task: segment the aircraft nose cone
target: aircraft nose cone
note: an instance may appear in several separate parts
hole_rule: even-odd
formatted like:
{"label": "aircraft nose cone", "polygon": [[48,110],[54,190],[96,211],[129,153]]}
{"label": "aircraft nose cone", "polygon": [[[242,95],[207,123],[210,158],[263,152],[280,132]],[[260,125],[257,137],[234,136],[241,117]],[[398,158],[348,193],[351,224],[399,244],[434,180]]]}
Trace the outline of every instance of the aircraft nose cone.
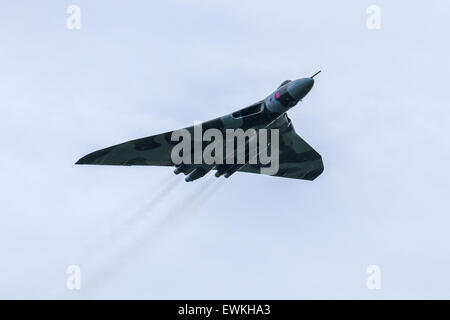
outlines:
{"label": "aircraft nose cone", "polygon": [[287,89],[289,93],[294,99],[299,100],[303,99],[303,97],[307,95],[312,88],[314,84],[314,79],[310,78],[301,78],[303,79],[298,79],[293,81],[289,83],[289,85]]}

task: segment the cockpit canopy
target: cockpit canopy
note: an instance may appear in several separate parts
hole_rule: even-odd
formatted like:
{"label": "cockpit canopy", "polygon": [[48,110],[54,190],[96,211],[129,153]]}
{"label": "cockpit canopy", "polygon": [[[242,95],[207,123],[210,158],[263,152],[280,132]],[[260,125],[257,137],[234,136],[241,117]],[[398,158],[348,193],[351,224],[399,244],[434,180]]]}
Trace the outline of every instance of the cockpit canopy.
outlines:
{"label": "cockpit canopy", "polygon": [[288,83],[292,81],[290,80],[286,80],[284,81],[280,84],[278,88],[279,88]]}
{"label": "cockpit canopy", "polygon": [[284,106],[289,108],[295,106],[298,102],[299,101],[295,99],[289,94],[287,86],[281,86],[281,88],[277,89],[275,92],[274,97],[278,102]]}

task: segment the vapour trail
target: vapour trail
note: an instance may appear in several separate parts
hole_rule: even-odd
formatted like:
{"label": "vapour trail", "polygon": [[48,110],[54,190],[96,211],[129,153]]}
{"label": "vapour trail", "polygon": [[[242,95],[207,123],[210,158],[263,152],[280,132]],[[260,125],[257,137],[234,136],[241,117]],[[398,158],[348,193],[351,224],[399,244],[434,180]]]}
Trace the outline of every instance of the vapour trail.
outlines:
{"label": "vapour trail", "polygon": [[202,206],[213,197],[214,193],[215,195],[225,183],[224,179],[216,179],[216,182],[209,188],[199,197],[191,204],[191,212],[192,212],[198,209]]}
{"label": "vapour trail", "polygon": [[121,224],[113,233],[118,235],[124,231],[124,229],[130,228],[130,227],[149,215],[147,214],[152,211],[165,199],[166,199],[179,184],[177,177],[174,178],[176,179],[168,180],[166,184],[152,196],[151,200],[144,205],[140,207],[137,211]]}
{"label": "vapour trail", "polygon": [[[116,243],[129,233],[133,233],[133,226],[147,218],[149,213],[153,210],[166,198],[170,195],[177,185],[177,179],[170,179],[164,178],[162,181],[162,188],[155,193],[153,195],[150,200],[140,207],[125,220],[120,222],[108,235],[107,239],[99,240],[87,247],[86,251],[82,255],[80,260],[83,262],[88,263],[95,258],[97,258],[109,249],[113,248]],[[122,212],[128,210],[122,208]],[[154,186],[158,188],[158,185]],[[148,190],[146,194],[149,194]],[[145,193],[144,193],[143,197],[145,197]],[[139,201],[139,199],[133,201]]]}
{"label": "vapour trail", "polygon": [[[196,212],[192,212],[192,206],[200,202],[207,196],[213,194],[213,187],[224,182],[212,176],[211,178],[199,186],[188,195],[178,202],[166,212],[162,214],[160,219],[156,222],[145,226],[137,237],[121,248],[118,248],[113,256],[109,259],[109,263],[105,260],[102,267],[98,268],[99,272],[96,272],[96,276],[92,278],[92,285],[89,287],[93,288],[106,281],[113,276],[123,263],[129,261],[129,257],[132,256],[141,249],[159,237],[178,226],[183,219],[187,217],[193,217]],[[113,266],[113,268],[104,268],[107,266]],[[102,270],[100,274],[100,269]]]}

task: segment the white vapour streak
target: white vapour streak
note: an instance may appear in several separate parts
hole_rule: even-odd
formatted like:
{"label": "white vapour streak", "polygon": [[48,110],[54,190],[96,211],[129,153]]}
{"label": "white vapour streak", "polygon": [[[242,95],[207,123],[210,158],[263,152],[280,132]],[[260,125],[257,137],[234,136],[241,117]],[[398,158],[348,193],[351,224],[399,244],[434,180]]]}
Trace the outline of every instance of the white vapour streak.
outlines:
{"label": "white vapour streak", "polygon": [[[223,180],[211,177],[181,200],[176,203],[164,213],[159,215],[159,220],[148,222],[132,240],[122,246],[113,248],[116,249],[112,256],[104,260],[102,264],[98,266],[97,270],[91,279],[89,288],[94,288],[103,283],[113,276],[123,263],[129,260],[129,257],[135,254],[145,246],[149,245],[154,241],[170,231],[176,230],[176,227],[188,219],[193,217],[198,211],[201,205],[217,191],[217,186],[223,184]],[[114,268],[108,268],[108,266],[114,266]]]}
{"label": "white vapour streak", "polygon": [[[100,239],[88,246],[82,254],[80,260],[81,261],[89,264],[93,259],[97,259],[103,255],[105,251],[111,248],[125,236],[133,232],[136,225],[144,222],[150,212],[156,208],[162,201],[170,195],[177,185],[177,178],[167,179],[165,176],[164,179],[157,183],[155,187],[163,185],[160,189],[152,195],[149,201],[146,201],[144,205],[142,205],[124,220],[120,221],[109,233],[106,238]],[[138,197],[132,199],[133,203],[140,201],[148,195],[150,191],[147,189],[141,196],[141,192]],[[119,214],[128,209],[123,208],[119,210]],[[111,223],[108,221],[104,221],[106,225]],[[128,203],[132,201],[127,201]]]}

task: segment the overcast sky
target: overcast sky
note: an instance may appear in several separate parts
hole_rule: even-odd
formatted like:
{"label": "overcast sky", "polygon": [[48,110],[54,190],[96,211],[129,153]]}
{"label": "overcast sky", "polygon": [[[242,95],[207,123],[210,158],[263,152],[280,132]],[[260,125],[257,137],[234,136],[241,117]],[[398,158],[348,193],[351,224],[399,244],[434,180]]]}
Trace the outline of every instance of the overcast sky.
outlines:
{"label": "overcast sky", "polygon": [[[450,298],[449,206],[450,120],[448,83],[450,47],[448,39],[450,3],[443,1],[292,1],[161,1],[157,2],[72,0],[5,2],[0,11],[0,82],[2,147],[0,153],[0,298],[191,298],[260,299],[341,298]],[[183,176],[174,176],[171,168],[74,166],[74,162],[89,152],[121,142],[191,125],[196,120],[204,121],[242,108],[270,94],[283,80],[309,76],[323,69],[307,98],[289,112],[297,132],[323,156],[325,172],[313,182],[239,173],[227,180],[210,175],[193,183],[185,184]],[[81,8],[81,30],[68,30],[66,8],[73,3]],[[368,30],[366,8],[374,3],[381,9],[381,30]],[[67,266],[78,265],[81,269],[81,290],[67,290]],[[369,265],[378,265],[381,271],[381,290],[369,290],[366,285]]]}

